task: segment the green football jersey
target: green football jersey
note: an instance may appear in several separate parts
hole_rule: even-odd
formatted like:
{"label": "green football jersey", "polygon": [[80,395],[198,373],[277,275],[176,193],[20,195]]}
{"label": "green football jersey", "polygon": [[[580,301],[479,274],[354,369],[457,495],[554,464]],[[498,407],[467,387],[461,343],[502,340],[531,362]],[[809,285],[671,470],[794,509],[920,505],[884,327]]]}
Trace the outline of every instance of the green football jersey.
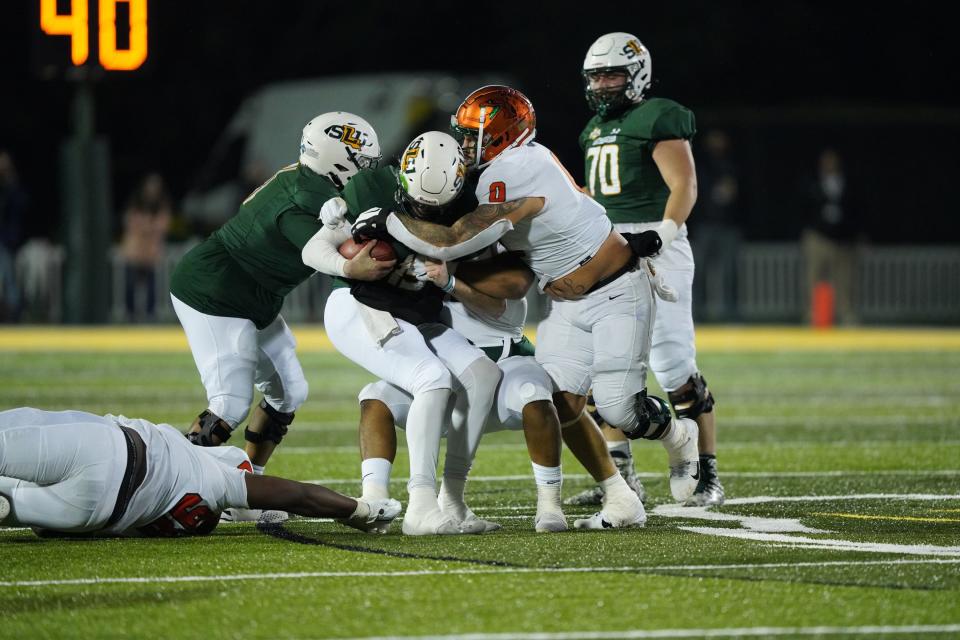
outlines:
{"label": "green football jersey", "polygon": [[171,293],[186,304],[205,314],[250,319],[260,330],[269,325],[279,314],[286,295],[315,272],[301,261],[302,246],[323,227],[317,215],[324,202],[339,195],[334,185],[327,179],[297,164],[282,169],[246,199],[235,216],[182,258],[171,277]]}
{"label": "green football jersey", "polygon": [[[419,289],[413,288],[414,283],[403,278],[398,279],[389,276],[383,280],[373,281],[357,281],[335,278],[334,286],[349,286],[352,294],[356,299],[370,307],[389,312],[396,317],[416,325],[428,322],[439,322],[444,294],[439,288],[428,283]],[[386,166],[375,169],[362,170],[350,179],[341,195],[348,207],[347,219],[352,223],[361,212],[374,207],[397,209],[396,195],[398,186],[397,167]],[[470,184],[466,184],[460,196],[445,210],[440,223],[450,224],[464,214],[474,210],[477,202]],[[391,244],[397,256],[398,261],[402,261],[412,253],[410,249],[392,239]]]}
{"label": "green football jersey", "polygon": [[661,98],[649,98],[609,118],[594,117],[588,122],[579,139],[580,145],[585,153],[585,172],[587,187],[593,197],[605,208],[610,219],[616,224],[661,221],[670,192],[653,159],[653,149],[658,141],[673,139],[691,140],[696,131],[694,114],[674,101]]}

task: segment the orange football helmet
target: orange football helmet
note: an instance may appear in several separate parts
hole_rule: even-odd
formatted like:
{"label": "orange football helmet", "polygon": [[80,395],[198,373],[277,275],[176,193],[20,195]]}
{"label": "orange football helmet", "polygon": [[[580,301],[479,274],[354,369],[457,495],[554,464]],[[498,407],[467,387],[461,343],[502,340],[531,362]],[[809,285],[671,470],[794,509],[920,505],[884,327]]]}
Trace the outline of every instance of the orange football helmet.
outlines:
{"label": "orange football helmet", "polygon": [[472,151],[475,162],[477,167],[486,166],[505,150],[533,140],[535,135],[536,119],[534,108],[530,100],[519,91],[503,85],[488,85],[474,91],[461,103],[455,115],[451,117],[451,126],[463,146],[466,137],[476,140],[475,148],[464,146],[467,156]]}

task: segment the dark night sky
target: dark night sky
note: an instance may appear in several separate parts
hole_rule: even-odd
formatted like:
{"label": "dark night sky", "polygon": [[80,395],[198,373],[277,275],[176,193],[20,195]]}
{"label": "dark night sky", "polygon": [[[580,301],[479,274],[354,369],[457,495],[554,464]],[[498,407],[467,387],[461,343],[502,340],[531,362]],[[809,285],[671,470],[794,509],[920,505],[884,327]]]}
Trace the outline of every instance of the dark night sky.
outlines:
{"label": "dark night sky", "polygon": [[[554,149],[578,179],[583,177],[576,138],[589,114],[582,96],[579,71],[586,48],[601,33],[622,29],[638,35],[652,52],[657,83],[652,93],[678,100],[696,111],[701,131],[719,125],[732,132],[745,184],[744,219],[750,237],[795,238],[800,214],[793,196],[799,179],[825,145],[835,145],[848,159],[850,178],[860,182],[872,220],[865,231],[878,241],[960,240],[952,190],[960,175],[956,152],[960,136],[960,104],[953,29],[940,4],[911,2],[880,11],[875,4],[811,2],[694,2],[602,4],[606,11],[587,11],[588,3],[513,4],[407,3],[340,3],[282,0],[270,2],[150,0],[150,58],[147,68],[125,77],[110,77],[96,87],[97,130],[109,137],[114,164],[114,202],[118,207],[136,179],[151,168],[163,171],[177,197],[186,190],[243,97],[271,81],[332,75],[407,70],[508,71],[532,100],[538,112],[538,140]],[[30,230],[54,236],[59,202],[49,184],[55,173],[56,150],[70,129],[69,109],[72,87],[62,80],[40,80],[33,70],[37,36],[35,0],[15,0],[0,7],[0,52],[4,87],[0,101],[0,148],[10,149],[35,203]],[[922,213],[933,216],[936,234],[915,225],[904,236],[897,223]]]}

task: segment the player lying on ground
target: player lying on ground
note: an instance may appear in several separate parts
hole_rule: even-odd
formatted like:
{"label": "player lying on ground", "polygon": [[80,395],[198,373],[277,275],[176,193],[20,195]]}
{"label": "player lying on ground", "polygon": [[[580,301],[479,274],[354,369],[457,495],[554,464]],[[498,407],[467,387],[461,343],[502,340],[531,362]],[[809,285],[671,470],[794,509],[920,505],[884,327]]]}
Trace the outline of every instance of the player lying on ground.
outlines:
{"label": "player lying on ground", "polygon": [[353,226],[353,234],[374,238],[393,237],[422,254],[441,260],[452,260],[477,250],[476,244],[490,244],[491,234],[509,249],[518,252],[538,278],[540,289],[555,298],[549,316],[539,324],[537,358],[559,389],[553,397],[561,422],[567,425],[581,418],[591,384],[599,415],[632,438],[659,440],[669,455],[671,493],[678,500],[686,500],[696,488],[698,476],[697,429],[693,420],[672,419],[667,402],[646,394],[646,371],[655,305],[655,287],[647,270],[638,268],[638,259],[654,255],[660,248],[661,238],[652,230],[634,236],[631,243],[614,230],[602,206],[581,191],[549,150],[534,142],[536,120],[532,104],[520,92],[505,86],[488,86],[474,91],[461,105],[454,117],[454,129],[463,136],[463,147],[469,163],[481,170],[476,190],[479,207],[448,227],[389,210],[365,212]]}
{"label": "player lying on ground", "polygon": [[350,498],[321,486],[250,473],[251,463],[243,451],[234,447],[201,448],[192,446],[181,433],[169,425],[111,415],[101,416],[79,411],[50,412],[28,407],[0,412],[0,526],[27,526],[44,533],[151,536],[208,535],[218,524],[221,511],[230,507],[285,511],[303,516],[337,518],[343,523],[362,530],[385,526],[400,513],[400,504],[394,500],[370,501]]}

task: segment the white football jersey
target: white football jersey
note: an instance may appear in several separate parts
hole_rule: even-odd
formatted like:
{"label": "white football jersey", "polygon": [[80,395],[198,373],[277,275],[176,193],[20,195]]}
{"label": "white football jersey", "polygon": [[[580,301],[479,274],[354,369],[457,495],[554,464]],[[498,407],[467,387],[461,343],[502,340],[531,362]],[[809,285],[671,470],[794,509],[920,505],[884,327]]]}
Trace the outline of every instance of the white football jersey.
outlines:
{"label": "white football jersey", "polygon": [[594,256],[613,229],[603,207],[579,189],[573,180],[549,149],[535,142],[503,151],[481,174],[475,195],[481,205],[513,201],[528,197],[541,197],[545,199],[544,208],[536,215],[522,220],[501,238],[500,242],[512,251],[523,251],[525,261],[538,277],[541,290],[549,282],[568,274],[587,262]]}
{"label": "white football jersey", "polygon": [[243,450],[231,446],[201,447],[192,444],[177,430],[166,424],[156,425],[145,420],[109,415],[105,417],[136,431],[145,442],[147,455],[147,470],[142,484],[134,494],[124,514],[118,522],[104,531],[111,533],[121,533],[149,525],[151,535],[176,535],[213,528],[219,519],[219,515],[226,507],[246,505],[245,469],[251,470],[249,459]]}

